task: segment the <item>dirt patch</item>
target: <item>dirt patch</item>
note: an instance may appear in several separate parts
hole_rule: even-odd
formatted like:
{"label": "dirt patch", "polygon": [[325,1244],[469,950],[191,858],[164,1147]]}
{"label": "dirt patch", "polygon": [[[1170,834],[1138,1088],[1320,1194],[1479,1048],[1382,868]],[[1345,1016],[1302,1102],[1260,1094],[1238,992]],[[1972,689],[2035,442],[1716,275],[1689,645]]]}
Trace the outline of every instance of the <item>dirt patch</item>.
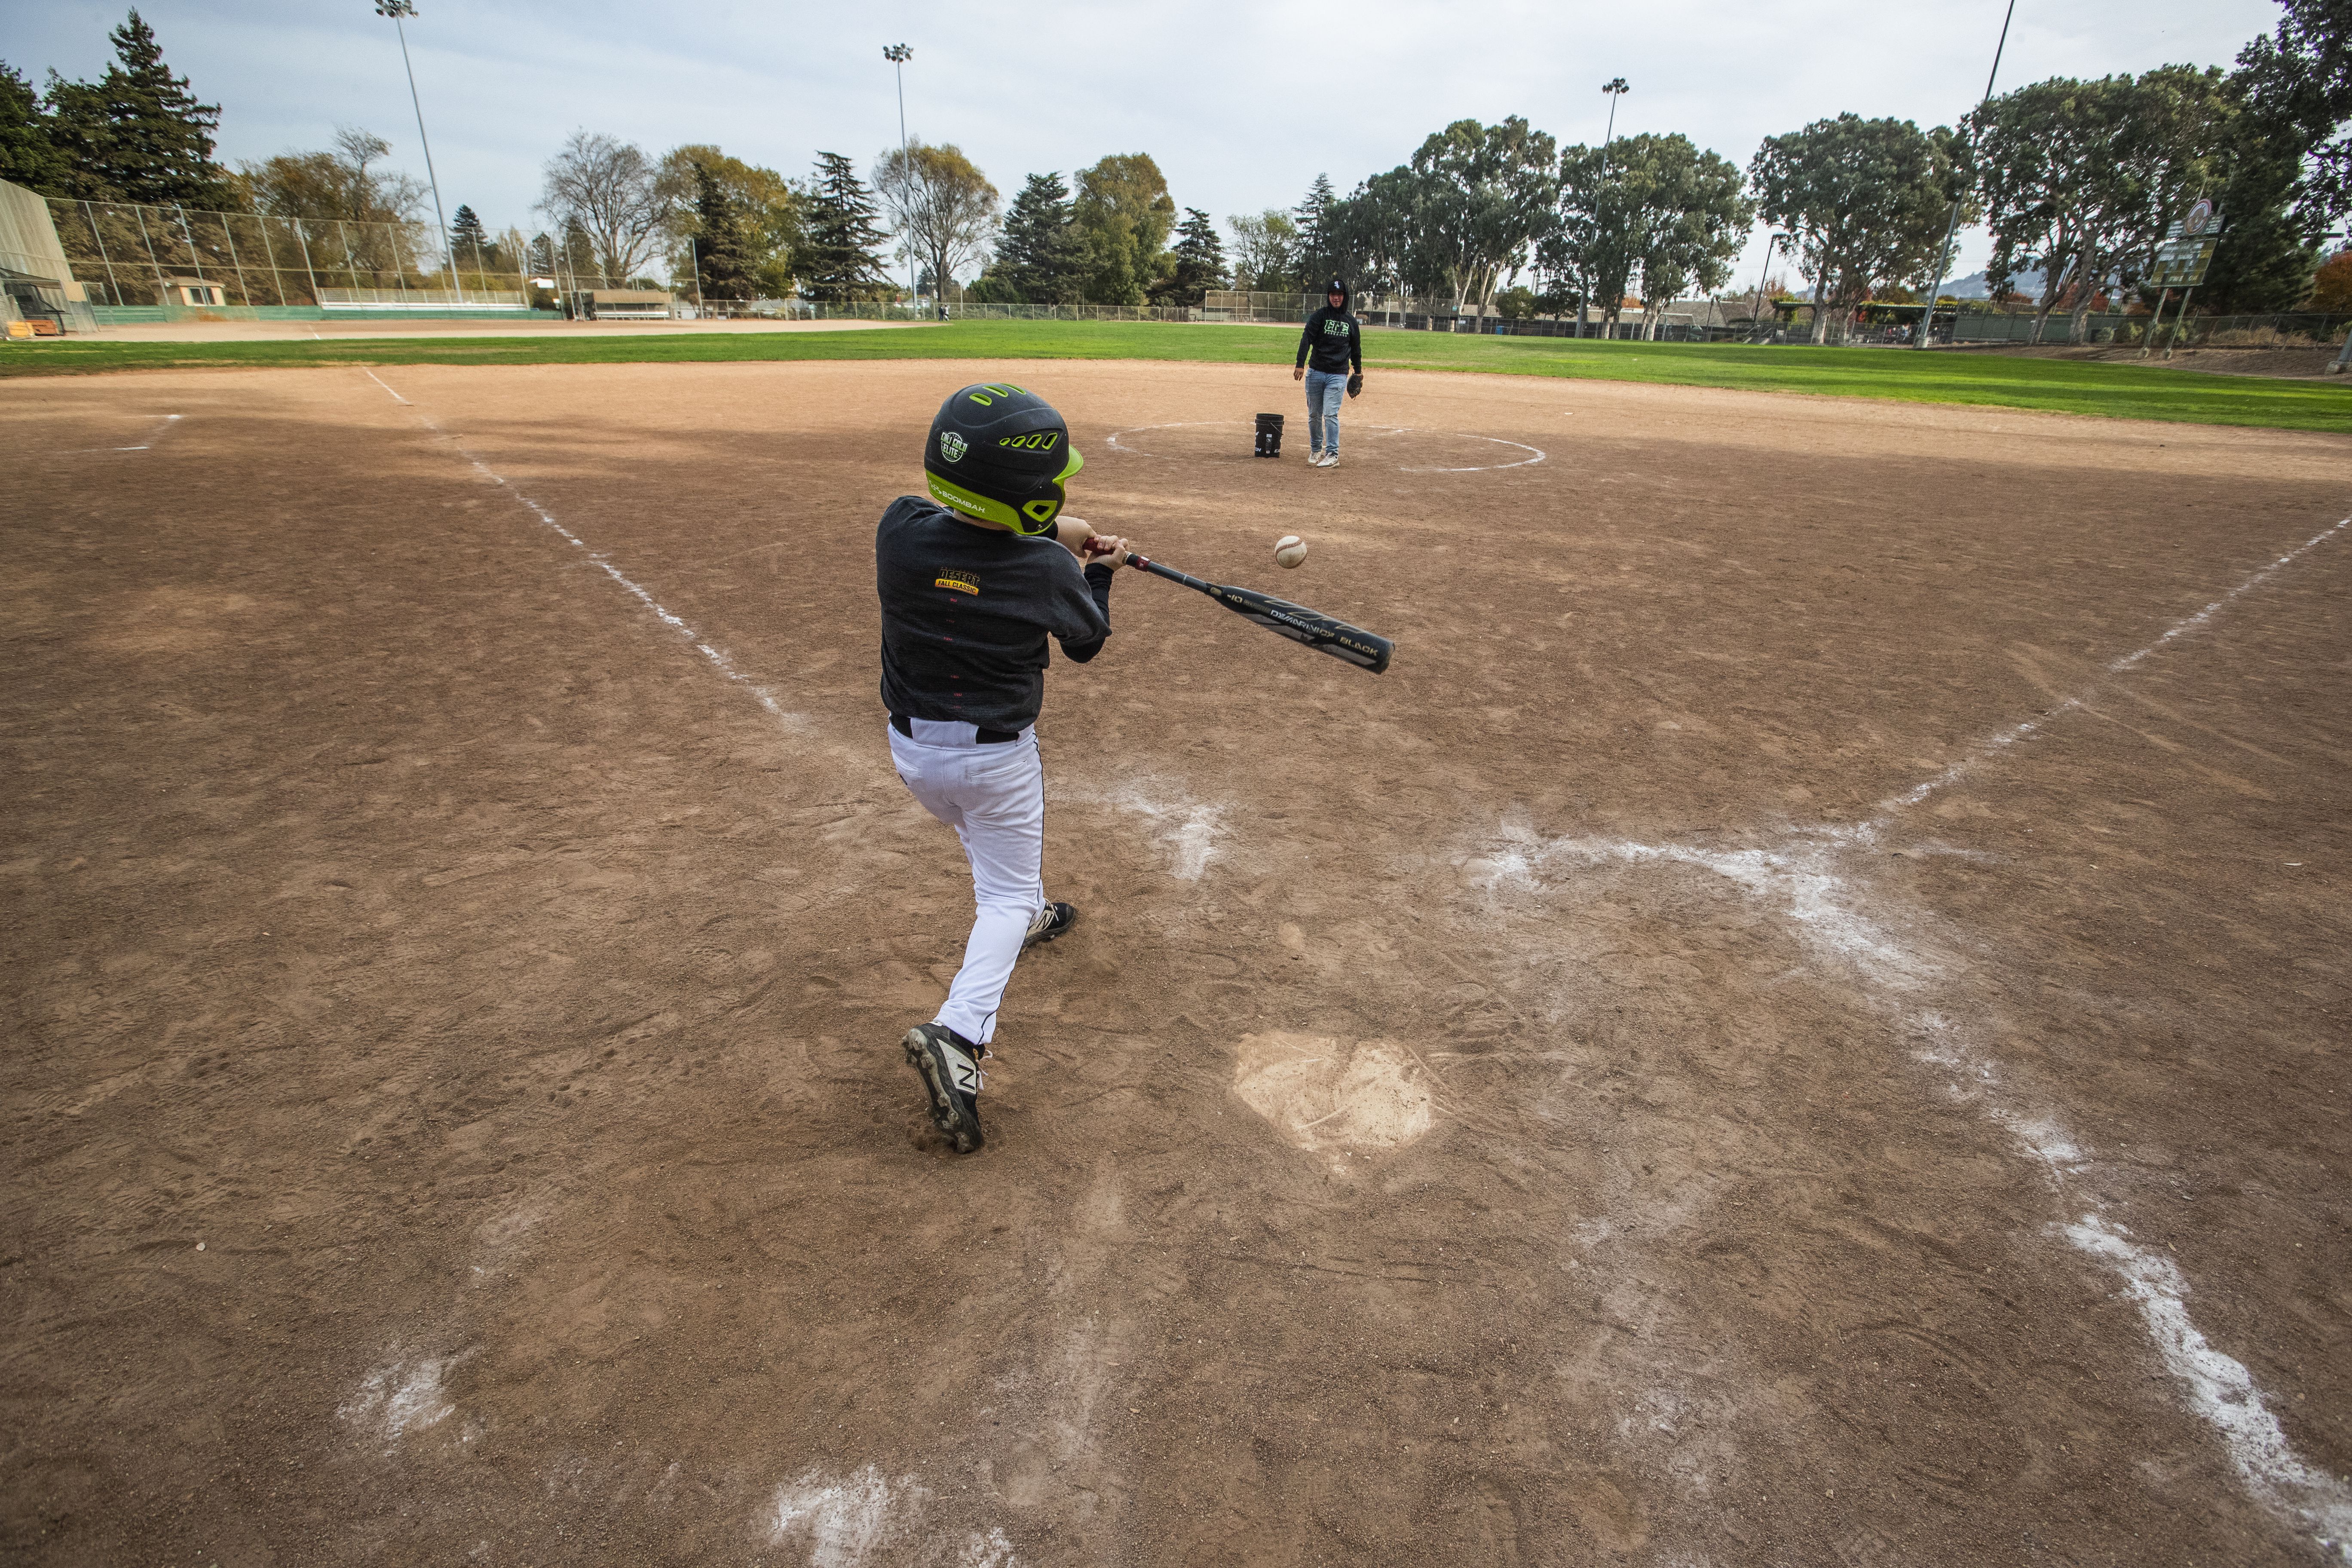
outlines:
{"label": "dirt patch", "polygon": [[[923,363],[396,370],[242,373],[0,386],[26,467],[11,490],[0,921],[7,944],[0,1545],[38,1563],[1656,1563],[2315,1562],[2352,1465],[2347,929],[2347,442],[2339,437],[1599,384],[1391,374],[1349,407],[1340,468],[1245,458],[1249,416],[1296,408],[1284,345],[1266,367],[1030,363],[1014,373],[1069,410],[1087,460],[1073,509],[1204,576],[1265,585],[1398,639],[1377,679],[1272,637],[1169,584],[1122,579],[1103,657],[1047,677],[1048,884],[1084,921],[1022,964],[1001,1021],[982,1157],[943,1154],[896,1041],[938,1001],[969,920],[961,857],[891,775],[876,693],[870,538],[945,387],[1006,369]],[[1291,531],[1314,547],[1297,574],[1265,557]]]}

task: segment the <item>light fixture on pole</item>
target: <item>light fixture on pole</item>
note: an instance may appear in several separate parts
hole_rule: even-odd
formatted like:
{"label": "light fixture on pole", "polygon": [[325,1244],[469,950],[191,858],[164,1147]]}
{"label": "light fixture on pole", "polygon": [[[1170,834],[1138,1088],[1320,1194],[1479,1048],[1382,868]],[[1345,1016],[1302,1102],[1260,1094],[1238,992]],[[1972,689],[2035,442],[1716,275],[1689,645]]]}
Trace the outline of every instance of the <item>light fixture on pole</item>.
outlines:
{"label": "light fixture on pole", "polygon": [[[903,67],[912,57],[911,47],[901,43],[885,47],[883,53],[885,58],[893,64],[897,73],[899,116],[901,123],[901,142],[902,161],[910,162],[904,104]],[[918,259],[910,247],[908,257],[909,266],[909,310],[915,309],[919,279],[917,275]]]}
{"label": "light fixture on pole", "polygon": [[[1916,349],[1925,349],[1931,336],[1932,321],[1956,232],[1963,198],[1956,195],[1951,205],[1947,232],[1912,346]],[[1979,107],[1990,101],[2009,29],[2014,13],[2015,0],[2010,0],[1986,89]]]}
{"label": "light fixture on pole", "polygon": [[1601,90],[1611,96],[1607,134],[1604,138],[1604,170],[1606,165],[1607,150],[1613,138],[1613,119],[1618,99],[1631,90],[1623,77],[1618,77],[1602,85]]}
{"label": "light fixture on pole", "polygon": [[454,254],[450,253],[449,231],[421,112],[421,105],[414,78],[413,65],[405,47],[404,18],[417,15],[413,0],[374,0],[375,14],[394,20],[406,72],[428,172],[428,180],[433,189],[439,231],[439,245],[446,259],[449,278],[459,302],[463,302],[462,283],[456,269]]}

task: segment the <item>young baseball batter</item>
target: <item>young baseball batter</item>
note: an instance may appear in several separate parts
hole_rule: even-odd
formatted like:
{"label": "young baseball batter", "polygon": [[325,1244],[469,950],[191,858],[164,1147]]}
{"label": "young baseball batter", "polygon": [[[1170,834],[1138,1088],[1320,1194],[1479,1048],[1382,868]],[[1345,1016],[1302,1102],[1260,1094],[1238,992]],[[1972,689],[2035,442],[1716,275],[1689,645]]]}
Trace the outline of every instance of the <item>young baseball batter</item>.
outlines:
{"label": "young baseball batter", "polygon": [[963,387],[945,401],[932,423],[923,459],[930,499],[902,496],[883,514],[876,537],[877,581],[882,614],[881,685],[895,768],[917,800],[960,836],[973,877],[976,913],[961,967],[935,1019],[905,1034],[903,1048],[922,1083],[932,1120],[961,1153],[983,1144],[977,1098],[1002,997],[1021,952],[1068,931],[1077,916],[1070,904],[1046,900],[1042,879],[1043,768],[1035,733],[1051,636],[1075,663],[1091,661],[1109,634],[1108,598],[1115,568],[1127,561],[1124,540],[1095,534],[1086,523],[1061,516],[1066,480],[1083,466],[1061,416],[1034,393],[1000,383]]}

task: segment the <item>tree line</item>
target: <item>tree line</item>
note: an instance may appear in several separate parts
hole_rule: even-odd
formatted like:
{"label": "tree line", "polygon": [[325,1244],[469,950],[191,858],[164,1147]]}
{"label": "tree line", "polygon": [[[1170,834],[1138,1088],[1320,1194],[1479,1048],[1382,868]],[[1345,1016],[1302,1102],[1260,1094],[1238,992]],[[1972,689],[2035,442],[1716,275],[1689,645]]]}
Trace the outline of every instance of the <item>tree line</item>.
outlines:
{"label": "tree line", "polygon": [[[849,156],[826,151],[797,179],[695,142],[657,156],[611,136],[578,132],[544,164],[540,232],[491,231],[462,205],[446,241],[457,268],[495,274],[545,273],[609,286],[661,279],[710,300],[800,295],[841,304],[898,298],[904,261],[916,293],[1012,302],[1195,305],[1216,288],[1315,293],[1330,276],[1421,310],[1615,318],[1624,307],[1719,289],[1759,219],[1805,288],[1817,337],[1866,300],[1911,300],[1930,282],[1954,216],[1990,233],[1994,289],[2069,320],[2077,338],[2089,310],[2133,294],[2165,232],[2199,196],[2213,199],[2229,224],[2200,300],[2217,310],[2292,310],[2310,298],[2328,226],[2352,210],[2352,26],[2341,0],[2285,0],[2279,29],[2248,44],[2231,70],[2176,66],[2090,80],[2052,79],[2000,94],[1949,128],[1843,112],[1764,140],[1744,167],[1674,132],[1564,146],[1521,117],[1455,122],[1427,137],[1407,161],[1342,193],[1320,174],[1295,208],[1231,216],[1222,229],[1202,208],[1179,206],[1148,153],[1113,153],[1073,173],[1031,174],[1010,203],[957,146],[914,142],[877,157],[864,179]],[[111,36],[118,58],[96,83],[51,79],[43,92],[0,63],[0,175],[56,196],[414,225],[425,187],[387,165],[390,144],[362,128],[341,129],[331,148],[223,168],[212,160],[220,109],[199,101],[134,9]]]}

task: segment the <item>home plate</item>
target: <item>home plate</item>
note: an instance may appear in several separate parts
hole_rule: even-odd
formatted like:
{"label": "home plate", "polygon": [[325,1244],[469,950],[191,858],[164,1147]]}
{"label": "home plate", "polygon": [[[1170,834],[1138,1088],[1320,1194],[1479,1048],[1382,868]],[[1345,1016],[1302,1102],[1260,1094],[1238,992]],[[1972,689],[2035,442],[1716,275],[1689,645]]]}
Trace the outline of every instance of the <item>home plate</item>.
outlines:
{"label": "home plate", "polygon": [[1433,1122],[1433,1100],[1422,1068],[1405,1048],[1387,1039],[1346,1043],[1337,1038],[1286,1032],[1246,1036],[1239,1042],[1234,1089],[1240,1098],[1297,1147],[1338,1157],[1350,1151],[1384,1152],[1405,1146],[1426,1133]]}

